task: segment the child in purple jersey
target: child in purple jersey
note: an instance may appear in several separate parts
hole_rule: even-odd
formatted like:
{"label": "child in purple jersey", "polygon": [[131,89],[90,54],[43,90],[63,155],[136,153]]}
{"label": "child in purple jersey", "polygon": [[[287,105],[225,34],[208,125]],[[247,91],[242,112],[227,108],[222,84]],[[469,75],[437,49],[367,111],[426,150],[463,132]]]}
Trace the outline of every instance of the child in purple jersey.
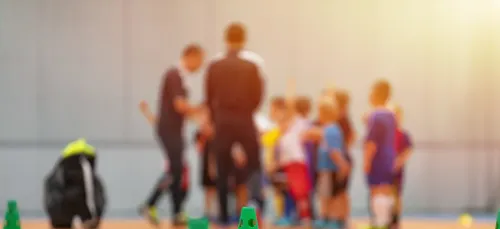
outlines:
{"label": "child in purple jersey", "polygon": [[393,184],[394,180],[394,163],[396,155],[395,149],[396,141],[396,133],[397,123],[393,112],[387,108],[387,103],[390,98],[391,90],[390,84],[386,81],[380,80],[373,85],[370,97],[370,102],[374,109],[369,115],[367,119],[367,133],[364,152],[364,170],[368,183],[370,191],[370,208],[372,215],[371,225],[375,228],[387,228],[391,225],[394,202]]}
{"label": "child in purple jersey", "polygon": [[400,217],[402,210],[402,196],[403,186],[404,172],[404,168],[409,158],[412,153],[412,141],[407,131],[402,128],[402,124],[403,112],[400,106],[395,106],[393,110],[397,120],[396,141],[396,151],[397,155],[394,166],[395,178],[394,182],[395,194],[395,204],[394,211],[393,220],[391,228],[395,229],[399,228]]}

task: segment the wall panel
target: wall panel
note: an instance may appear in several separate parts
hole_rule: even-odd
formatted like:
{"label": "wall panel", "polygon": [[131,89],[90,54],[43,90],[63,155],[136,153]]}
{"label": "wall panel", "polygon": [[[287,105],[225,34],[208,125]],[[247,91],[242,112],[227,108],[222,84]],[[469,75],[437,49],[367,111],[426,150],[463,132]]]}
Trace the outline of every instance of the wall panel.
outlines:
{"label": "wall panel", "polygon": [[40,4],[28,1],[0,1],[0,103],[2,107],[0,114],[0,142],[6,142],[13,141],[18,142],[29,141],[33,141],[37,139],[37,127],[38,129],[37,116],[38,102],[37,98],[38,92],[37,88],[40,67],[39,58],[40,52],[38,39],[40,32],[39,28]]}
{"label": "wall panel", "polygon": [[83,136],[93,139],[109,141],[123,139],[123,128],[125,124],[123,118],[123,67],[122,1],[71,1],[51,0],[43,4],[42,11],[43,31],[40,36],[42,53],[41,60],[43,68],[40,73],[40,83],[39,87],[41,99],[38,124],[40,125],[39,136],[41,141],[58,141]]}

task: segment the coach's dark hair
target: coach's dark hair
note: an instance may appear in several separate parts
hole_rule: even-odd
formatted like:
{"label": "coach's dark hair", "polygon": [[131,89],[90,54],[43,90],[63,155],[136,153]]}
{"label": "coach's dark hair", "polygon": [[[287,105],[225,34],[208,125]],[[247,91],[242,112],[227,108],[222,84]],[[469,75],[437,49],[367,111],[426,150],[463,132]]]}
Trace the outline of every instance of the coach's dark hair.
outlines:
{"label": "coach's dark hair", "polygon": [[390,83],[386,80],[378,80],[374,85],[373,89],[378,99],[383,102],[387,102],[389,99],[391,95],[391,87]]}
{"label": "coach's dark hair", "polygon": [[226,29],[225,34],[225,38],[226,42],[233,43],[244,43],[246,40],[246,30],[244,25],[240,23],[231,23]]}
{"label": "coach's dark hair", "polygon": [[189,44],[183,49],[182,56],[184,57],[194,55],[200,54],[204,51],[203,50],[201,46],[197,44]]}

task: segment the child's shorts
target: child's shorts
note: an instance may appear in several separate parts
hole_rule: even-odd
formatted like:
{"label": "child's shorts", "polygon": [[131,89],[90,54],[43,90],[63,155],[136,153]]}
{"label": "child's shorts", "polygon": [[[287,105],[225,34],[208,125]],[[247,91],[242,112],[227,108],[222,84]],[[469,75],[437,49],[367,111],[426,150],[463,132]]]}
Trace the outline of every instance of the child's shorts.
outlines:
{"label": "child's shorts", "polygon": [[207,188],[215,187],[216,183],[215,178],[212,178],[209,173],[210,162],[209,159],[211,153],[210,148],[210,142],[206,142],[204,147],[203,148],[202,157],[201,176],[201,183],[202,187]]}
{"label": "child's shorts", "polygon": [[283,168],[287,178],[287,186],[290,193],[296,200],[301,199],[309,199],[309,194],[311,190],[311,182],[309,177],[308,168],[305,163],[292,163],[287,165]]}
{"label": "child's shorts", "polygon": [[401,174],[400,176],[396,176],[393,182],[394,187],[395,191],[395,194],[399,196],[402,195],[403,187],[403,178]]}
{"label": "child's shorts", "polygon": [[341,179],[339,177],[339,173],[337,172],[332,172],[331,175],[331,182],[332,186],[331,188],[332,192],[332,196],[336,196],[343,193],[347,191],[349,186],[350,174],[348,174],[345,178]]}
{"label": "child's shorts", "polygon": [[385,170],[375,171],[369,174],[367,178],[368,183],[370,186],[379,185],[393,185],[394,181],[394,175],[392,171],[392,169],[389,169]]}
{"label": "child's shorts", "polygon": [[287,184],[288,180],[286,175],[283,169],[281,168],[271,174],[270,173],[269,180],[273,187],[280,189],[285,190],[288,185]]}

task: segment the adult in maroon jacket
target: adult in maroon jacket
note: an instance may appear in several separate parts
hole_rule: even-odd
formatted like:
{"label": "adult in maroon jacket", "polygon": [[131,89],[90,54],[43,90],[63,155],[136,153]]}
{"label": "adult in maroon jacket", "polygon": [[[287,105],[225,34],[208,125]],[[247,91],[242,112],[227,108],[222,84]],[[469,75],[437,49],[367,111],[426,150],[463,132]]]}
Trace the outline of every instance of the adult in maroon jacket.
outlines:
{"label": "adult in maroon jacket", "polygon": [[253,118],[261,102],[263,95],[263,82],[259,65],[241,56],[246,40],[246,30],[241,24],[231,24],[226,30],[225,38],[227,47],[226,55],[212,62],[207,70],[205,89],[206,100],[215,129],[215,137],[212,146],[217,158],[217,186],[219,199],[220,223],[226,226],[229,222],[227,205],[228,181],[229,174],[234,166],[231,151],[233,144],[240,144],[246,154],[246,168],[245,177],[238,180],[249,183],[250,193],[250,199],[259,207],[263,207],[263,198],[261,194],[261,185],[260,181],[261,173],[260,148],[257,131]]}

